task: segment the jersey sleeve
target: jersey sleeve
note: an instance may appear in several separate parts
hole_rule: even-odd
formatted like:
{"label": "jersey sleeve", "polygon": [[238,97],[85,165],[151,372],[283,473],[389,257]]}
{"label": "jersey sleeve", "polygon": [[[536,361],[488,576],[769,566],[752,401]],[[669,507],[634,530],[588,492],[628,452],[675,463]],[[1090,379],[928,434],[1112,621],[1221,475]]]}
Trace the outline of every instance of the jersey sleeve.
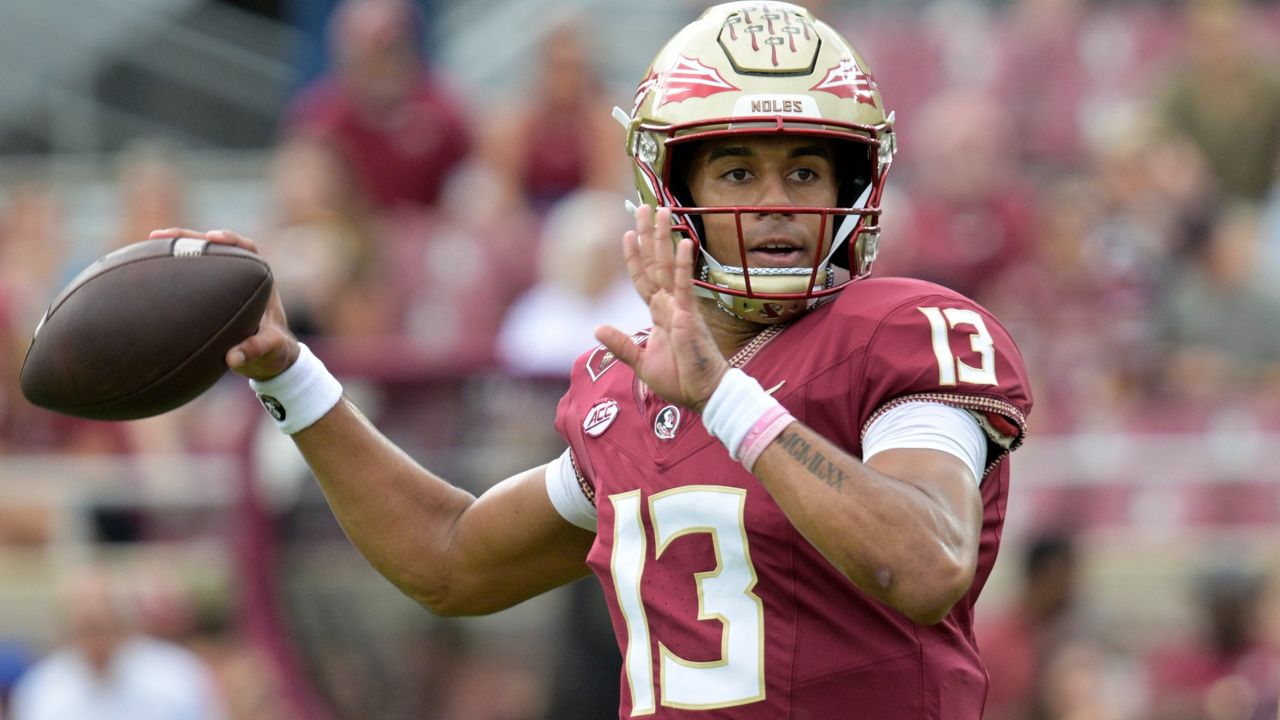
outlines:
{"label": "jersey sleeve", "polygon": [[555,426],[558,433],[570,447],[561,457],[562,472],[572,471],[576,485],[587,503],[594,509],[595,503],[595,493],[594,470],[591,466],[591,457],[586,448],[584,422],[589,411],[589,398],[584,398],[584,387],[589,387],[591,364],[599,354],[598,349],[580,356],[574,363],[569,388],[558,403],[555,419]]}
{"label": "jersey sleeve", "polygon": [[892,409],[877,415],[862,435],[863,459],[869,460],[880,452],[895,449],[930,449],[948,453],[965,463],[975,480],[982,478],[988,452],[987,436],[975,418],[967,411],[948,405],[921,401],[895,405]]}
{"label": "jersey sleeve", "polygon": [[577,465],[572,449],[566,449],[561,455],[546,466],[545,481],[549,499],[559,514],[573,524],[594,532],[597,527],[597,515],[594,500],[594,488],[587,484],[577,469]]}
{"label": "jersey sleeve", "polygon": [[1026,434],[1026,418],[1032,403],[1024,362],[1012,338],[995,317],[972,301],[953,293],[933,293],[910,298],[886,314],[870,338],[860,370],[863,394],[859,401],[860,432],[864,435],[872,423],[886,412],[905,403],[926,401],[967,410],[978,422],[990,443],[986,469],[990,469],[1008,452],[1018,448]]}

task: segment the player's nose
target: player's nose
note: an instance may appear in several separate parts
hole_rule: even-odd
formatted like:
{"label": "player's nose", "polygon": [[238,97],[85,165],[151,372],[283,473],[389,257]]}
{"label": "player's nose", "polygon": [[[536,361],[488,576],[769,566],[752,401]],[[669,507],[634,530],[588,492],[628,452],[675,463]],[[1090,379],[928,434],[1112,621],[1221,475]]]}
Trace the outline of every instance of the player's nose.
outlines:
{"label": "player's nose", "polygon": [[[768,207],[779,207],[794,206],[795,202],[790,193],[785,178],[775,172],[763,176],[759,185],[760,195],[757,200],[757,205]],[[782,217],[793,217],[794,213],[787,212],[777,213],[759,213],[762,218],[777,214]]]}

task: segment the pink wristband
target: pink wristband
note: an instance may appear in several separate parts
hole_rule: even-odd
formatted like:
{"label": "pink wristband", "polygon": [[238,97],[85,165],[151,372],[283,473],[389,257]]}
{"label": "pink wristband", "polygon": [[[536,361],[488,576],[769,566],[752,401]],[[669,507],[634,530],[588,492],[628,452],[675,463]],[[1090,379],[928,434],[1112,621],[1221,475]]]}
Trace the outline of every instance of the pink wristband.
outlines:
{"label": "pink wristband", "polygon": [[739,454],[741,463],[750,473],[755,463],[764,450],[795,418],[789,414],[783,406],[776,405],[765,412],[747,433],[739,447]]}

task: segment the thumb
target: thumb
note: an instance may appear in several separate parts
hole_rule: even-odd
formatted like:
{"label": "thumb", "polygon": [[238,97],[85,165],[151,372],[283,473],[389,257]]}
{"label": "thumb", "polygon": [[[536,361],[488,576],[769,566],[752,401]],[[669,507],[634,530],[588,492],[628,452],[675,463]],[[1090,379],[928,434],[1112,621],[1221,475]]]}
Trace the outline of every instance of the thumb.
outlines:
{"label": "thumb", "polygon": [[634,367],[641,355],[642,350],[632,339],[630,335],[612,326],[601,326],[596,329],[595,334],[596,339],[602,344],[616,357],[628,366]]}

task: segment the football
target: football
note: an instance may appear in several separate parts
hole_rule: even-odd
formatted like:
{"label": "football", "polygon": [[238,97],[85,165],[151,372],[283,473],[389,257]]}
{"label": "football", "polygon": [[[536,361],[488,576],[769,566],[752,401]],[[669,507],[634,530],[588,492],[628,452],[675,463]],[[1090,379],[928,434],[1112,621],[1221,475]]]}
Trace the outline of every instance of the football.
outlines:
{"label": "football", "polygon": [[269,266],[254,253],[229,245],[188,238],[170,238],[137,242],[104,256],[85,269],[57,295],[36,328],[21,371],[20,382],[23,393],[32,404],[67,415],[98,420],[128,420],[154,416],[179,407],[204,392],[226,372],[225,353],[257,330],[274,283]]}

